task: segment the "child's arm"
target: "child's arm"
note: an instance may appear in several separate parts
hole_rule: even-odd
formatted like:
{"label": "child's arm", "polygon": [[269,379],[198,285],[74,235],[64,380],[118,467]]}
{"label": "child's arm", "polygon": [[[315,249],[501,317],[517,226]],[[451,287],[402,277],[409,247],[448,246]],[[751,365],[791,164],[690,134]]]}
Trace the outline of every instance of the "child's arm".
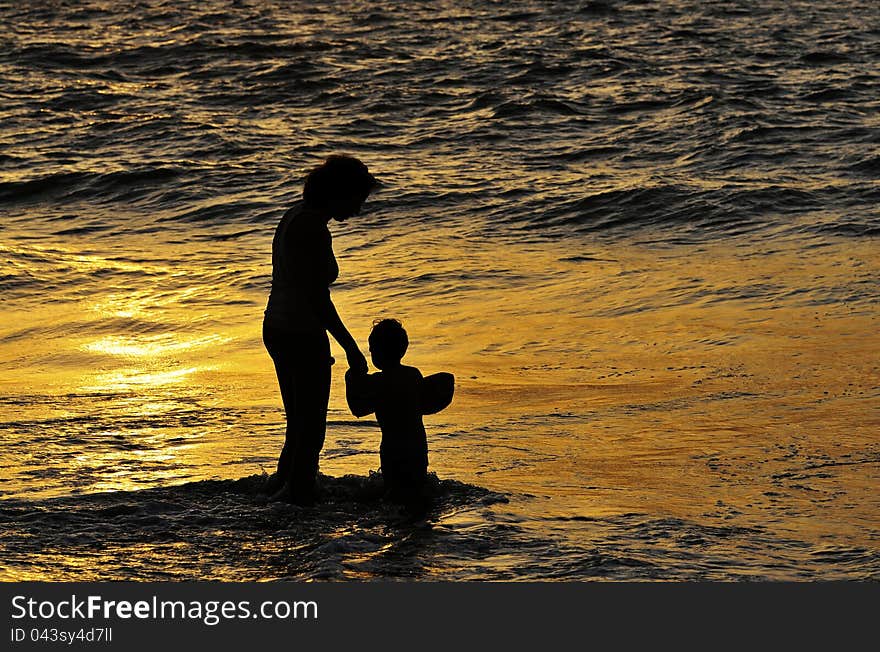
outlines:
{"label": "child's arm", "polygon": [[350,368],[345,375],[346,393],[346,397],[349,408],[353,415],[357,417],[361,417],[369,414],[375,411],[375,394],[373,390],[373,385],[371,377],[365,373],[360,373]]}

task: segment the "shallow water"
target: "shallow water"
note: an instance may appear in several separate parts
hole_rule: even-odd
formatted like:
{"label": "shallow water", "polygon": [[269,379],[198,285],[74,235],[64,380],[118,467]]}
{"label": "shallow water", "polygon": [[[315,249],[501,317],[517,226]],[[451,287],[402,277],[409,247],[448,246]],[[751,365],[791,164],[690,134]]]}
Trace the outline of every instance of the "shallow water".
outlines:
{"label": "shallow water", "polygon": [[[343,17],[320,3],[94,3],[74,6],[2,7],[0,159],[0,404],[3,579],[771,579],[860,579],[880,577],[880,365],[878,357],[878,76],[880,10],[862,3],[582,3],[356,4]],[[396,315],[411,334],[407,361],[426,372],[453,371],[458,381],[453,405],[425,421],[440,498],[425,522],[405,523],[390,505],[357,499],[379,462],[376,424],[347,414],[337,364],[322,466],[329,495],[313,512],[267,503],[254,488],[280,450],[283,416],[270,362],[259,341],[274,225],[299,192],[303,172],[334,150],[360,155],[385,184],[358,219],[332,228],[341,275],[332,295],[356,338],[364,345],[373,318]]]}

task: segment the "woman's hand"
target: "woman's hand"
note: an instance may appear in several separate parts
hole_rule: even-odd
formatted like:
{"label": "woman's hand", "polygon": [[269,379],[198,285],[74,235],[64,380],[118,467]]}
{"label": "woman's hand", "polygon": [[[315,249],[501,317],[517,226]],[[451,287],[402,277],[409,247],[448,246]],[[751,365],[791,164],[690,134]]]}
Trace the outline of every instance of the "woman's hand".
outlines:
{"label": "woman's hand", "polygon": [[348,349],[346,353],[347,362],[350,369],[356,373],[363,374],[367,373],[368,367],[366,358],[356,346]]}

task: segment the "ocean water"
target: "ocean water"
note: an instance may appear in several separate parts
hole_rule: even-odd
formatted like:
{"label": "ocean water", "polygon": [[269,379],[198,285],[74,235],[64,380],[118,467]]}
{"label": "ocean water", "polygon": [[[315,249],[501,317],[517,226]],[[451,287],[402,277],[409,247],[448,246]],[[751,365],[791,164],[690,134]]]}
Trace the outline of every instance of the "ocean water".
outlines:
{"label": "ocean water", "polygon": [[[95,1],[0,4],[0,579],[453,580],[880,580],[880,97],[880,6],[860,1],[466,2]],[[283,443],[283,414],[270,361],[260,342],[274,226],[300,193],[304,173],[334,151],[360,156],[384,183],[359,218],[332,226],[341,272],[332,297],[363,349],[373,318],[395,315],[410,331],[408,362],[428,373],[451,370],[458,380],[453,405],[426,420],[435,506],[417,523],[376,498],[379,434],[374,422],[347,413],[337,363],[321,470],[322,501],[313,509],[268,502],[257,490]]]}

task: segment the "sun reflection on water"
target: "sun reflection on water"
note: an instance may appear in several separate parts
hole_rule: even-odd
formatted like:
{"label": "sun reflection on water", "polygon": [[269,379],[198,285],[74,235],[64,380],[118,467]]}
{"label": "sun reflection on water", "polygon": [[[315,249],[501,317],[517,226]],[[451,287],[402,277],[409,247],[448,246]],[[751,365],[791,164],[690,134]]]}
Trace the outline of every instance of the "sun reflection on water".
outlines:
{"label": "sun reflection on water", "polygon": [[183,339],[170,335],[148,336],[108,336],[83,345],[82,349],[89,352],[106,354],[112,356],[157,358],[161,356],[188,351],[196,348],[222,345],[230,339],[214,334],[190,339]]}
{"label": "sun reflection on water", "polygon": [[93,378],[91,383],[80,388],[86,391],[122,391],[148,387],[154,387],[182,383],[186,381],[188,377],[197,372],[211,370],[211,367],[191,367],[160,372],[137,369],[128,369],[99,374]]}

